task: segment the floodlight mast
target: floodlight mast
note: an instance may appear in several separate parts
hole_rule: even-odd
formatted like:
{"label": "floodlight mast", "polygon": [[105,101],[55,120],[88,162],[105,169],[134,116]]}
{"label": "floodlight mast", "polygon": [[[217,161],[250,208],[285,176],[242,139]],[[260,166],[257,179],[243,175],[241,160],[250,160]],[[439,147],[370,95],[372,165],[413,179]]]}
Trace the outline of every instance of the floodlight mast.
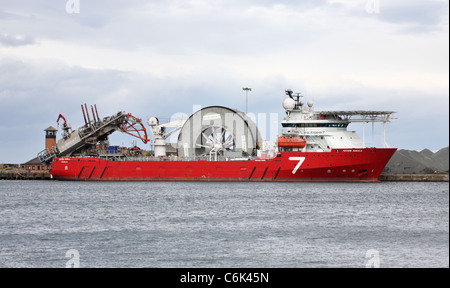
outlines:
{"label": "floodlight mast", "polygon": [[245,88],[241,88],[245,91],[246,91],[246,115],[248,111],[248,91],[252,91],[252,89],[248,87],[243,87]]}

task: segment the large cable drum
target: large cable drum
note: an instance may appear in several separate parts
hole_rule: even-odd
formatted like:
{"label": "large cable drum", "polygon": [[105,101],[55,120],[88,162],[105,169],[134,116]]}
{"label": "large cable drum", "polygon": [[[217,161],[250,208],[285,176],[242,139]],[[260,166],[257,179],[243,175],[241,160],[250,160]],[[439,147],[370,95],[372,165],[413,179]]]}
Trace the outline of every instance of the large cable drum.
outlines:
{"label": "large cable drum", "polygon": [[255,123],[247,116],[241,112],[230,108],[219,106],[210,106],[202,109],[196,112],[189,117],[182,127],[178,137],[177,148],[179,157],[203,157],[201,156],[218,157],[245,157],[255,155],[260,148],[261,136]]}

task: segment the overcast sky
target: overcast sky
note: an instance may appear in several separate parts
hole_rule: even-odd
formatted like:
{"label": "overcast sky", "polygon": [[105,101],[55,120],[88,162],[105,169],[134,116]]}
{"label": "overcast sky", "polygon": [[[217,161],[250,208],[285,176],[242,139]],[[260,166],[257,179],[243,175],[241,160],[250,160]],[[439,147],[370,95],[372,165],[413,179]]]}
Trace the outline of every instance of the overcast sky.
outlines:
{"label": "overcast sky", "polygon": [[[87,1],[48,0],[44,1],[0,0],[0,161],[4,163],[23,163],[35,157],[44,147],[44,129],[51,125],[57,128],[56,119],[61,112],[74,129],[84,124],[80,104],[97,105],[101,118],[125,110],[145,120],[152,116],[168,120],[176,115],[192,115],[194,105],[220,105],[245,111],[245,94],[242,87],[252,87],[248,100],[248,113],[278,113],[281,121],[284,112],[281,103],[286,96],[283,90],[290,89],[303,94],[305,101],[314,100],[316,110],[395,110],[397,120],[387,125],[387,142],[391,147],[420,150],[425,149],[438,150],[449,145],[449,9],[447,0],[315,0],[297,1],[203,0],[155,1],[129,0]],[[133,139],[117,132],[110,138],[112,144],[129,146]],[[380,125],[375,125],[376,146],[383,145],[379,139]],[[348,129],[357,131],[361,137],[361,124],[351,124]],[[370,130],[366,130],[366,142],[371,139]]]}

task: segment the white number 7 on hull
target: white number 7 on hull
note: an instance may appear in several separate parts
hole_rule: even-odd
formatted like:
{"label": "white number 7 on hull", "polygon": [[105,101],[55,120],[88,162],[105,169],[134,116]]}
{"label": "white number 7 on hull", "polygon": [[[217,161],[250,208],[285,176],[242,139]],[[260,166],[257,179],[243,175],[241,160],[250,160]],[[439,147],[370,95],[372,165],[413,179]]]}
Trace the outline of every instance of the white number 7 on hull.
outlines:
{"label": "white number 7 on hull", "polygon": [[299,161],[292,171],[292,174],[295,174],[304,161],[306,157],[289,157],[289,160],[295,161]]}

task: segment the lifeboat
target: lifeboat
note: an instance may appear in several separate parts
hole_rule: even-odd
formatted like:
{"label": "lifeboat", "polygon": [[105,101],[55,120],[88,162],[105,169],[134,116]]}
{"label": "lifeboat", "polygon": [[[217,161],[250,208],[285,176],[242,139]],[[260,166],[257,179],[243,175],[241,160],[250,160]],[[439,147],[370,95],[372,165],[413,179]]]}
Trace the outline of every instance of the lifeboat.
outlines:
{"label": "lifeboat", "polygon": [[298,138],[286,138],[282,136],[281,135],[278,139],[278,147],[296,147],[303,148],[306,146],[306,142],[304,139]]}

